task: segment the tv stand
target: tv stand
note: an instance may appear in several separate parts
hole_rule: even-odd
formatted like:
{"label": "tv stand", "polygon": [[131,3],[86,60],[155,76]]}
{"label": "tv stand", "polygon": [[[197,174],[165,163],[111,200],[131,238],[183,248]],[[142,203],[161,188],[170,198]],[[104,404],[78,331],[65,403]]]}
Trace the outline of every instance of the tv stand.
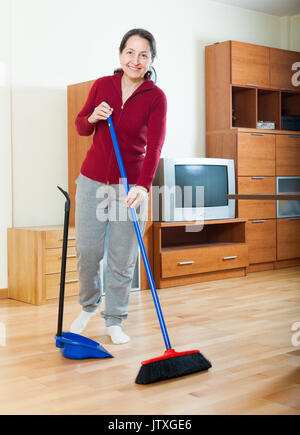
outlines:
{"label": "tv stand", "polygon": [[247,219],[238,218],[234,219],[214,220],[202,222],[153,222],[154,238],[154,278],[157,289],[206,281],[241,276],[245,276],[248,265],[248,247],[246,243],[246,225]]}

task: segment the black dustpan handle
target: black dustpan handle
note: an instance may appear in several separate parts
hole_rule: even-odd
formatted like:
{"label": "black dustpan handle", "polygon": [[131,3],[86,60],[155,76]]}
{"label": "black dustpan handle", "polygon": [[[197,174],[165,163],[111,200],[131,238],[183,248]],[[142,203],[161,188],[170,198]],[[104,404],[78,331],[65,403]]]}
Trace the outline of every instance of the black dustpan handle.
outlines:
{"label": "black dustpan handle", "polygon": [[64,228],[63,233],[62,259],[61,266],[60,288],[58,320],[57,335],[59,337],[63,336],[62,335],[63,313],[64,307],[65,281],[66,267],[67,249],[68,233],[69,225],[70,203],[70,199],[68,193],[58,186],[56,187],[62,192],[66,199],[65,206]]}

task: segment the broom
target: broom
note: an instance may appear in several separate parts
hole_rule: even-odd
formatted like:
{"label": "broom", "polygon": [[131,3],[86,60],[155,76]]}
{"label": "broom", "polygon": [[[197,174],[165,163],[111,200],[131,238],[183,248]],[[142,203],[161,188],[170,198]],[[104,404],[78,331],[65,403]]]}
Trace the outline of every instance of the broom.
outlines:
{"label": "broom", "polygon": [[[154,281],[144,244],[136,213],[134,208],[130,207],[131,214],[142,256],[150,286],[151,291],[162,333],[166,349],[163,355],[149,360],[143,361],[139,372],[134,383],[141,384],[147,384],[159,381],[177,377],[209,369],[212,364],[201,354],[199,350],[194,350],[181,352],[177,352],[172,348],[163,316]],[[124,187],[127,195],[129,191],[129,187],[116,135],[111,115],[107,120],[111,135]]]}

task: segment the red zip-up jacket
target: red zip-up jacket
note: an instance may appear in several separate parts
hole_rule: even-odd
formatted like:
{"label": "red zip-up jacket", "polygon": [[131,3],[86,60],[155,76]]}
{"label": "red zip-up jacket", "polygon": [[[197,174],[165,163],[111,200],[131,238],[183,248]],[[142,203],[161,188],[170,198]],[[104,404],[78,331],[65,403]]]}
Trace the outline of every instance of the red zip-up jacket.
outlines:
{"label": "red zip-up jacket", "polygon": [[121,177],[107,121],[98,121],[95,125],[87,121],[97,105],[106,100],[113,109],[112,117],[127,177],[128,183],[142,186],[149,190],[156,171],[166,133],[166,123],[167,101],[164,92],[154,84],[151,79],[147,79],[135,90],[122,107],[122,100],[121,79],[123,72],[117,74],[100,78],[95,81],[89,93],[86,103],[78,115],[75,122],[79,135],[87,136],[94,133],[93,142],[87,153],[80,172],[87,177],[100,182],[111,184],[119,184]]}

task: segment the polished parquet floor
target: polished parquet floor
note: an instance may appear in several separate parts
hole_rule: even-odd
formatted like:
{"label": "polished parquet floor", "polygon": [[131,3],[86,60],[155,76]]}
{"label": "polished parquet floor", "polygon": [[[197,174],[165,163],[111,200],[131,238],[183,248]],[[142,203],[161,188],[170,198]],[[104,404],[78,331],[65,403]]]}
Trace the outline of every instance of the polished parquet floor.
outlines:
{"label": "polished parquet floor", "polygon": [[[145,386],[135,385],[134,380],[142,360],[158,356],[163,353],[164,347],[150,292],[146,291],[132,293],[129,309],[129,318],[124,324],[124,329],[131,337],[131,341],[124,345],[114,346],[105,334],[103,319],[98,316],[93,317],[84,334],[100,343],[114,355],[115,359],[77,361],[65,359],[56,347],[54,338],[57,322],[57,301],[41,306],[34,306],[7,299],[0,300],[0,414],[144,414],[174,415],[207,414],[300,414],[300,335],[291,326],[300,321],[300,266],[279,270],[251,273],[245,277],[208,282],[169,289],[158,290],[172,345],[178,351],[198,349],[211,361],[213,366],[209,371]],[[66,298],[65,307],[64,330],[68,330],[70,324],[79,311],[77,298]]]}

